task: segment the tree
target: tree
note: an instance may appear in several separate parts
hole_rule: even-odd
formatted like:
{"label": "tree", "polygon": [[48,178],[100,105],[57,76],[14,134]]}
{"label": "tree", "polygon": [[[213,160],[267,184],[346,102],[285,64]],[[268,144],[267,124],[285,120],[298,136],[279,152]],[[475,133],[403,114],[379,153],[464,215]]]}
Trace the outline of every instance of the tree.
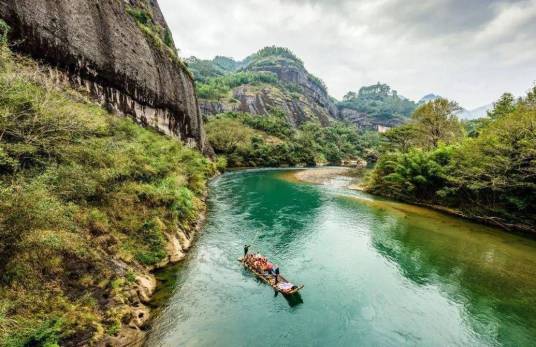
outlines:
{"label": "tree", "polygon": [[491,119],[487,118],[481,118],[477,119],[469,120],[462,122],[466,133],[468,137],[474,138],[479,137],[482,131],[488,126],[491,121]]}
{"label": "tree", "polygon": [[254,133],[252,129],[246,127],[238,120],[227,118],[218,118],[208,123],[206,127],[207,136],[212,146],[217,153],[223,153],[227,154],[235,152],[239,147],[249,145],[249,144]]}
{"label": "tree", "polygon": [[438,147],[440,143],[450,144],[459,140],[463,135],[463,129],[459,120],[456,115],[461,109],[457,103],[441,98],[439,98],[422,105],[413,113],[412,117],[413,123],[419,133],[420,140],[423,147],[431,149]]}
{"label": "tree", "polygon": [[492,119],[496,119],[500,118],[505,115],[512,113],[515,109],[515,100],[514,96],[510,93],[504,93],[498,101],[494,104],[493,109],[487,112],[488,117]]}
{"label": "tree", "polygon": [[536,84],[527,94],[527,95],[522,101],[525,105],[529,105],[533,107],[535,107],[536,105]]}
{"label": "tree", "polygon": [[406,124],[399,127],[393,128],[388,131],[383,135],[387,142],[383,147],[388,151],[395,151],[408,152],[412,146],[414,146],[418,135],[418,131],[414,125],[410,124]]}
{"label": "tree", "polygon": [[347,93],[343,98],[344,101],[351,101],[357,99],[358,97],[357,93],[351,91]]}
{"label": "tree", "polygon": [[457,200],[462,204],[482,215],[500,216],[503,220],[530,225],[535,225],[536,221],[536,109],[522,106],[528,98],[524,98],[514,112],[507,114],[492,122],[484,129],[479,137],[464,142],[454,156],[451,167],[447,170],[449,174],[448,181],[450,195],[457,195]]}
{"label": "tree", "polygon": [[370,188],[372,192],[404,200],[415,201],[434,201],[438,198],[437,193],[445,184],[446,169],[453,151],[453,147],[441,146],[431,151],[427,151],[420,149],[412,149],[406,153],[396,152],[386,154],[379,161],[372,176]]}
{"label": "tree", "polygon": [[1,18],[0,21],[0,44],[1,44],[5,45],[7,42],[8,36],[10,29],[10,28]]}

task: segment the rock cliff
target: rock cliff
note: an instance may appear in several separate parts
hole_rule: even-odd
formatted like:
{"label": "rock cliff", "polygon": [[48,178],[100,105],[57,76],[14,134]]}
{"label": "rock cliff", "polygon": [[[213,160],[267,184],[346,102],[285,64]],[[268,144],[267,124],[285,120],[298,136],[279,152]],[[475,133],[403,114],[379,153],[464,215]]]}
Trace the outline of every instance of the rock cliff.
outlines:
{"label": "rock cliff", "polygon": [[[296,115],[299,120],[303,121],[303,115],[312,114],[324,124],[328,123],[329,119],[337,116],[337,109],[327,92],[327,89],[313,76],[306,71],[303,67],[290,64],[275,64],[271,66],[252,67],[251,71],[266,71],[271,72],[277,75],[279,80],[288,85],[297,87],[297,93],[302,95],[304,100],[295,99],[286,103],[290,111]],[[310,108],[309,113],[306,108]],[[300,111],[305,110],[305,112]]]}
{"label": "rock cliff", "polygon": [[377,131],[383,128],[391,128],[396,127],[402,124],[407,120],[403,118],[399,117],[393,117],[377,118],[372,116],[368,113],[360,111],[350,108],[339,106],[338,117],[341,121],[348,122],[355,125],[357,128],[362,129]]}
{"label": "rock cliff", "polygon": [[[285,48],[273,47],[268,47],[248,57],[244,61],[236,62],[228,58],[218,57],[211,61],[194,58],[189,59],[189,65],[197,80],[208,87],[212,87],[210,78],[221,78],[216,84],[239,80],[238,85],[232,85],[229,92],[218,93],[216,96],[206,97],[201,92],[200,99],[200,106],[204,117],[224,112],[245,112],[257,115],[263,115],[275,112],[284,112],[290,124],[297,126],[307,121],[315,120],[326,126],[337,116],[337,109],[335,104],[328,94],[326,88],[320,80],[308,72],[299,58]],[[255,79],[256,74],[266,74],[273,75],[274,81],[258,83]],[[232,77],[236,74],[241,74],[239,78]]]}
{"label": "rock cliff", "polygon": [[133,116],[139,123],[153,127],[166,134],[180,139],[189,145],[204,149],[204,133],[193,80],[189,72],[177,56],[171,35],[156,0],[0,0],[0,15],[12,28],[11,37],[16,44],[13,48],[59,68],[73,84],[85,89],[110,109],[119,113]]}

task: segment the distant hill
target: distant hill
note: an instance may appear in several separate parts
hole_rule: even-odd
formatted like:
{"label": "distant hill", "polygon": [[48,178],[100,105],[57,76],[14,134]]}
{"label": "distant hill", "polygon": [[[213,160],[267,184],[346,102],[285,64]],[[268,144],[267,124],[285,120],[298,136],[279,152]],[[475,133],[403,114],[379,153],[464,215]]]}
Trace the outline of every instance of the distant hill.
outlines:
{"label": "distant hill", "polygon": [[341,102],[337,103],[340,118],[354,123],[361,127],[366,128],[378,129],[381,127],[393,127],[401,124],[407,121],[416,108],[417,104],[398,94],[398,92],[385,84],[378,83],[374,85],[363,87],[357,92],[350,92],[346,94]]}
{"label": "distant hill", "polygon": [[493,103],[490,103],[490,104],[479,107],[472,110],[465,110],[464,114],[460,116],[463,119],[470,120],[475,119],[482,118],[487,116],[487,111],[491,110],[493,107]]}
{"label": "distant hill", "polygon": [[[462,107],[462,110],[458,113],[458,117],[463,120],[471,120],[486,117],[487,115],[487,111],[493,108],[493,104],[492,103],[470,110]],[[419,105],[437,99],[442,97],[435,94],[428,94],[421,98],[418,103]]]}
{"label": "distant hill", "polygon": [[427,94],[418,101],[418,103],[419,105],[427,102],[435,100],[439,98],[441,98],[441,96],[434,94]]}

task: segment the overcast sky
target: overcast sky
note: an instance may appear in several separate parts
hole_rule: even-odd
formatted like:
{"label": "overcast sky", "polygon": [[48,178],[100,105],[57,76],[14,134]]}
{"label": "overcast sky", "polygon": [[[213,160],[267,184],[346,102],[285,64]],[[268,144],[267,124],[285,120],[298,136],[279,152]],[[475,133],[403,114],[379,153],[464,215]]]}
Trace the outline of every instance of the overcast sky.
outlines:
{"label": "overcast sky", "polygon": [[457,101],[464,107],[473,108],[492,102],[507,90],[519,96],[523,94],[536,82],[536,0],[322,0],[158,0],[173,33],[176,43],[184,57],[194,55],[200,58],[211,58],[218,54],[241,59],[265,46],[276,45],[290,48],[304,61],[308,70],[325,81],[331,94],[339,99],[348,91],[381,81],[389,84],[401,94],[415,100],[428,93],[435,93]]}

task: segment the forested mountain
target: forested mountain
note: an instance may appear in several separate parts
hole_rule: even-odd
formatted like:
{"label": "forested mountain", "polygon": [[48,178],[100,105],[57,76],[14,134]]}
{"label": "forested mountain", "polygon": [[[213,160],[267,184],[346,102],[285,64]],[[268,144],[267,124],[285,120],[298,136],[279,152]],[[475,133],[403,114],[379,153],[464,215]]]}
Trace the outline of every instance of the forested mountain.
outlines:
{"label": "forested mountain", "polygon": [[337,104],[340,118],[357,124],[362,127],[375,128],[378,126],[384,126],[391,127],[405,123],[416,108],[418,104],[399,95],[396,90],[392,90],[391,87],[385,84],[378,83],[374,85],[363,87],[357,92],[350,92],[345,95],[342,101]]}
{"label": "forested mountain", "polygon": [[200,60],[196,58],[189,58],[188,65],[198,83],[197,88],[201,109],[204,115],[213,115],[225,112],[244,112],[256,115],[266,115],[276,112],[282,112],[290,124],[295,127],[312,120],[317,121],[325,126],[337,117],[337,109],[333,101],[329,96],[325,85],[321,80],[307,71],[302,61],[286,48],[274,47],[267,47],[240,61],[218,56],[212,60]]}
{"label": "forested mountain", "polygon": [[192,57],[186,60],[186,64],[187,63],[190,70],[193,74],[196,80],[201,83],[206,83],[210,78],[219,77],[235,71],[242,65],[231,58],[220,56],[218,56],[211,60],[202,60],[195,57]]}
{"label": "forested mountain", "polygon": [[188,65],[198,83],[197,87],[202,111],[205,116],[228,112],[244,112],[256,115],[267,115],[277,111],[283,113],[291,125],[295,127],[312,120],[316,121],[325,126],[334,121],[342,121],[352,123],[362,130],[377,130],[379,126],[391,127],[404,123],[416,107],[415,103],[401,96],[384,83],[361,88],[358,93],[349,92],[340,103],[329,95],[327,88],[323,82],[305,69],[303,61],[288,49],[279,47],[267,47],[238,62],[231,58],[217,57],[211,60],[201,60],[194,57],[188,59]]}

